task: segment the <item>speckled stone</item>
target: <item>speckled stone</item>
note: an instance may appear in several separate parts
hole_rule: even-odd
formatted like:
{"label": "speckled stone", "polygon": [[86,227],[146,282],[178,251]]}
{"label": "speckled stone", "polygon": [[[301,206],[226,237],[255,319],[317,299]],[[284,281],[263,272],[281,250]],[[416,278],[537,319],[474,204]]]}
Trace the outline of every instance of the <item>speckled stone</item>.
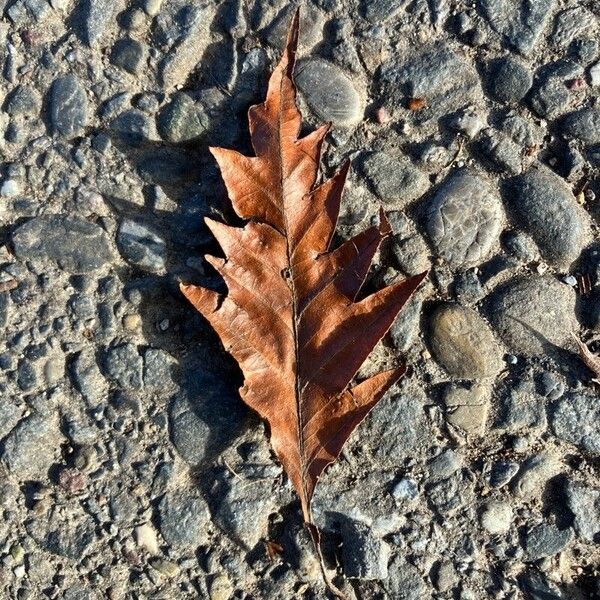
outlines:
{"label": "speckled stone", "polygon": [[600,404],[597,396],[591,394],[572,392],[564,396],[556,405],[552,411],[551,421],[554,432],[557,437],[578,446],[589,453],[600,455]]}
{"label": "speckled stone", "polygon": [[69,139],[81,134],[87,123],[88,115],[88,102],[85,88],[81,80],[75,75],[69,74],[58,78],[52,84],[50,95],[50,116],[54,133]]}
{"label": "speckled stone", "polygon": [[569,114],[564,118],[563,125],[563,131],[567,137],[578,139],[586,144],[600,144],[600,110],[593,108],[585,108]]}
{"label": "speckled stone", "polygon": [[505,38],[508,43],[524,55],[529,55],[535,46],[542,31],[551,15],[556,0],[547,0],[523,3],[517,0],[480,0],[478,6],[488,20],[493,29]]}
{"label": "speckled stone", "polygon": [[43,215],[32,219],[19,226],[12,234],[12,241],[15,253],[19,258],[36,259],[48,259],[56,263],[64,269],[74,273],[87,273],[100,268],[113,258],[113,254],[108,237],[103,229],[96,224],[73,216],[63,215]]}

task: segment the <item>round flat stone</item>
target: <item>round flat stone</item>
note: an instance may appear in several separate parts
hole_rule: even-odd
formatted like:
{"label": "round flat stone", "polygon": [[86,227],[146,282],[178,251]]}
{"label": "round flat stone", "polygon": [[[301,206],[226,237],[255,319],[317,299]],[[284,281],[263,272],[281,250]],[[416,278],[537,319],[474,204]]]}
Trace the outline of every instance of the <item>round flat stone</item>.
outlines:
{"label": "round flat stone", "polygon": [[427,177],[411,163],[409,159],[403,156],[393,156],[385,152],[371,152],[361,162],[361,169],[374,192],[383,202],[404,205],[425,193],[429,184]]}
{"label": "round flat stone", "polygon": [[344,72],[336,66],[321,59],[314,59],[301,63],[295,75],[295,82],[310,107],[319,118],[326,121],[332,121],[335,125],[348,126],[356,124],[362,119],[363,111],[362,101],[352,82]]}
{"label": "round flat stone", "polygon": [[116,41],[113,47],[110,59],[112,63],[128,72],[132,74],[136,74],[140,72],[144,65],[144,61],[146,54],[146,49],[144,45],[138,41],[130,38],[125,38]]}
{"label": "round flat stone", "polygon": [[575,317],[575,293],[573,289],[550,276],[529,275],[516,278],[496,288],[489,299],[486,308],[490,320],[498,333],[512,351],[518,353],[541,355],[548,354],[555,346],[564,347],[570,340],[570,333],[578,328]]}
{"label": "round flat stone", "polygon": [[197,104],[188,94],[177,94],[173,99],[160,113],[157,120],[157,125],[159,133],[163,139],[173,142],[180,142],[195,139],[203,135],[208,128],[209,124],[209,119],[201,105]]}
{"label": "round flat stone", "polygon": [[587,216],[584,211],[578,204],[570,188],[560,177],[544,167],[535,166],[522,175],[515,178],[508,184],[505,195],[514,223],[531,236],[538,246],[543,258],[559,268],[566,268],[578,257],[589,236],[589,225]]}
{"label": "round flat stone", "polygon": [[427,230],[437,255],[444,259],[451,267],[472,266],[479,263],[486,258],[499,235],[502,212],[500,200],[495,190],[487,179],[480,175],[461,170],[445,181],[437,192],[428,211]]}
{"label": "round flat stone", "polygon": [[501,354],[500,348],[487,324],[474,310],[458,305],[448,305],[439,306],[432,316],[430,326],[430,345],[435,358],[448,372],[459,377],[471,379],[496,375],[502,367]]}
{"label": "round flat stone", "polygon": [[37,258],[46,258],[55,262],[64,270],[75,273],[85,273],[98,269],[111,260],[112,254],[109,239],[105,232],[100,226],[76,217],[59,214],[55,215],[45,215],[33,218],[17,228],[12,235],[12,241],[15,254],[20,258],[32,259]]}

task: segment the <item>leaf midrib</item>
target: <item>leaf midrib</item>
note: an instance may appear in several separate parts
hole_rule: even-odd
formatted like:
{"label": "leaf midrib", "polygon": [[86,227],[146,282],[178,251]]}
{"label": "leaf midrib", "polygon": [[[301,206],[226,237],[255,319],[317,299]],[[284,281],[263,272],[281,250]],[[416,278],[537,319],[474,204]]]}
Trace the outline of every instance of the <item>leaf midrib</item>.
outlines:
{"label": "leaf midrib", "polygon": [[[281,212],[284,222],[286,245],[286,257],[289,276],[289,282],[292,299],[292,327],[294,347],[294,365],[295,369],[294,378],[294,390],[296,407],[297,423],[296,422],[298,440],[300,465],[299,472],[303,495],[302,504],[306,506],[309,522],[313,522],[310,510],[309,494],[306,485],[305,458],[302,406],[299,376],[299,359],[297,307],[297,296],[295,288],[295,279],[292,264],[292,253],[290,245],[290,236],[284,191],[283,154],[282,136],[283,94],[283,86],[287,75],[282,71],[279,87],[277,119],[278,129],[278,142],[279,178],[282,208]],[[289,66],[290,59],[288,55],[288,64]]]}

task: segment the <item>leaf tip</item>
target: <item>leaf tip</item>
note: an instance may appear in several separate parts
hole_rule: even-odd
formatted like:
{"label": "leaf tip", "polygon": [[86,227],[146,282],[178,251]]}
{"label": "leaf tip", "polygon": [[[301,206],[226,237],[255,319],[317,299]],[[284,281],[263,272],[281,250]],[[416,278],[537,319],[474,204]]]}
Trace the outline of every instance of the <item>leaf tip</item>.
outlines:
{"label": "leaf tip", "polygon": [[294,68],[299,35],[299,29],[300,9],[298,6],[293,14],[288,32],[285,47],[284,54],[280,63],[290,78]]}
{"label": "leaf tip", "polygon": [[379,212],[379,231],[382,238],[386,237],[392,233],[392,228],[383,208],[384,207],[380,207]]}

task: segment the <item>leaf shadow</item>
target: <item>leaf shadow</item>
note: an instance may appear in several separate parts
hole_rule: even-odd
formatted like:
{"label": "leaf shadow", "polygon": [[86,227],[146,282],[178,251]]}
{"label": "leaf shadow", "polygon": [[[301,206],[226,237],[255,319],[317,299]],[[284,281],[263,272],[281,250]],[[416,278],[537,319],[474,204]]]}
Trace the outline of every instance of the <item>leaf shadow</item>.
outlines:
{"label": "leaf shadow", "polygon": [[[142,333],[150,346],[164,350],[174,357],[177,365],[172,374],[177,388],[164,408],[168,412],[170,437],[181,456],[195,469],[203,470],[241,434],[247,423],[248,410],[240,399],[238,391],[243,379],[237,363],[225,351],[220,341],[208,324],[186,301],[179,290],[179,281],[219,288],[219,281],[202,257],[206,253],[214,254],[221,252],[202,219],[207,215],[229,223],[237,221],[215,163],[208,151],[209,144],[231,146],[231,140],[221,120],[216,120],[204,138],[192,142],[172,143],[145,139],[109,129],[103,130],[120,154],[146,183],[143,205],[115,195],[104,196],[117,222],[130,219],[146,226],[165,241],[166,265],[164,274],[149,273],[133,266],[119,274],[124,283],[124,295],[137,295]],[[155,186],[159,186],[165,198],[157,199]],[[177,430],[184,423],[184,433]],[[223,114],[230,116],[229,110],[224,109]]]}

